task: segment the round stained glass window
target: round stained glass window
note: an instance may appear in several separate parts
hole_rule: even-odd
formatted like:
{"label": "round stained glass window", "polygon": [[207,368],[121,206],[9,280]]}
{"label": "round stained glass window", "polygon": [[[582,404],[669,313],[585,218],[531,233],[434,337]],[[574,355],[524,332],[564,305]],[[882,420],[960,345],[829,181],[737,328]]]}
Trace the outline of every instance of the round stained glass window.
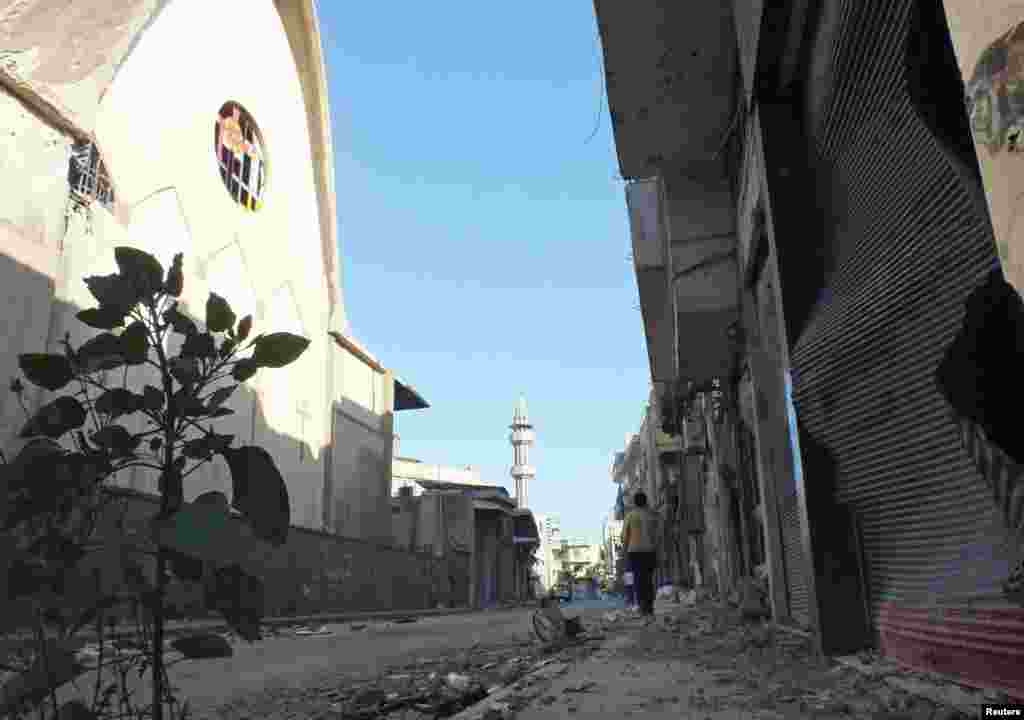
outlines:
{"label": "round stained glass window", "polygon": [[262,208],[267,182],[267,158],[261,134],[251,115],[236,102],[227,102],[221,108],[216,119],[214,145],[215,152],[222,181],[232,198],[242,207],[252,212]]}

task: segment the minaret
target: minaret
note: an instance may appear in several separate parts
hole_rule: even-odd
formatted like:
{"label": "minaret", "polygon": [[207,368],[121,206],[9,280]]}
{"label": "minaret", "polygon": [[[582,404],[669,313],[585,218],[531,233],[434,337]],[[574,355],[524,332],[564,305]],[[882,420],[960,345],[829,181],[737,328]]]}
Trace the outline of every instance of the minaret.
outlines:
{"label": "minaret", "polygon": [[534,477],[536,471],[529,463],[529,448],[533,443],[535,435],[528,419],[525,397],[521,396],[514,411],[513,422],[511,428],[510,441],[513,447],[514,461],[510,473],[514,481],[515,496],[517,507],[522,508],[527,507],[527,491],[528,481]]}

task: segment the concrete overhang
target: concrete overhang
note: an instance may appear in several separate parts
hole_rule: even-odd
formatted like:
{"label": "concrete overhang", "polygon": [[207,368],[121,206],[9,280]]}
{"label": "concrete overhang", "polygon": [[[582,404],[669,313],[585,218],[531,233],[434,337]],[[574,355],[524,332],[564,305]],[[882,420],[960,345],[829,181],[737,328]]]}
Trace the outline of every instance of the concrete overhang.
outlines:
{"label": "concrete overhang", "polygon": [[737,123],[738,61],[732,2],[670,3],[648,0],[624,3],[613,0],[594,0],[602,42],[609,104],[621,173],[626,180],[635,266],[652,378],[659,393],[678,378],[700,382],[726,374],[730,369],[732,350],[727,332],[738,316],[735,213],[724,148]]}
{"label": "concrete overhang", "polygon": [[670,244],[672,294],[677,315],[675,319],[678,377],[698,383],[729,374],[735,350],[728,331],[739,320],[740,282],[734,200],[731,185],[725,177],[713,182],[709,179],[698,181],[687,177],[677,176],[666,181],[669,224],[672,229]]}
{"label": "concrete overhang", "polygon": [[666,2],[662,0],[595,0],[595,10],[602,42],[608,100],[621,173],[626,180],[651,177],[670,167],[685,168],[691,176],[721,173],[720,150],[734,116],[738,61],[732,2],[705,0],[694,2]]}
{"label": "concrete overhang", "polygon": [[671,382],[677,375],[676,343],[676,316],[675,299],[670,291],[671,281],[668,223],[665,212],[665,196],[663,184],[658,178],[630,182],[626,189],[626,201],[629,214],[632,249],[652,382]]}

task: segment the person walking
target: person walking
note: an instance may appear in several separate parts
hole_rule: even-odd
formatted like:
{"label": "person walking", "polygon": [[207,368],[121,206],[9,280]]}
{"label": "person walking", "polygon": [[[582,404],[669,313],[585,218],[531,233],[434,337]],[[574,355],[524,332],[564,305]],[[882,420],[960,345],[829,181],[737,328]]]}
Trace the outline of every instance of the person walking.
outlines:
{"label": "person walking", "polygon": [[624,583],[624,593],[626,609],[631,612],[635,609],[636,603],[635,585],[634,574],[630,562],[628,552],[625,558],[625,563],[623,579]]}
{"label": "person walking", "polygon": [[654,574],[656,563],[656,531],[657,517],[647,506],[647,498],[645,493],[639,491],[634,494],[634,507],[627,515],[624,521],[621,540],[626,551],[630,568],[633,574],[635,592],[641,615],[649,622],[653,620],[654,598]]}

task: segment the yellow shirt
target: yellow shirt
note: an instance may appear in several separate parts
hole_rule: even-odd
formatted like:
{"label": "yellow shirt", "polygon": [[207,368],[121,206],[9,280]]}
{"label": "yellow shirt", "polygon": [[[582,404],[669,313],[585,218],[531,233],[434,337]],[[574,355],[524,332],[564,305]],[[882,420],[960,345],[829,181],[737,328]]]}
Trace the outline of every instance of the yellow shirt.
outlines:
{"label": "yellow shirt", "polygon": [[657,516],[647,508],[635,508],[628,513],[624,521],[621,540],[627,552],[655,551],[656,547],[656,530]]}

